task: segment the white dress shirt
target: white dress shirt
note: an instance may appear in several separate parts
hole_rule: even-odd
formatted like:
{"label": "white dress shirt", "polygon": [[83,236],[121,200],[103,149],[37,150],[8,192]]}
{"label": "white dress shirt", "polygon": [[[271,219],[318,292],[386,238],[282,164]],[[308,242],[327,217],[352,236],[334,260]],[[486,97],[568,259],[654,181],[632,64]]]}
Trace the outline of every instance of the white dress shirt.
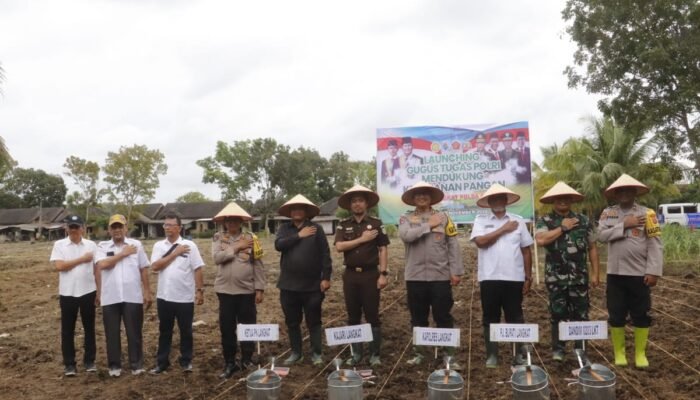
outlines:
{"label": "white dress shirt", "polygon": [[472,241],[477,237],[488,234],[498,229],[506,223],[512,220],[518,221],[518,228],[513,231],[503,235],[489,248],[478,248],[478,281],[490,280],[525,281],[524,262],[521,248],[528,247],[533,244],[533,239],[527,229],[525,222],[521,217],[514,214],[506,213],[500,220],[492,213],[485,215],[478,215],[475,219],[470,239]]}
{"label": "white dress shirt", "polygon": [[120,253],[126,245],[132,245],[137,247],[137,252],[122,259],[111,269],[105,269],[101,270],[101,302],[102,306],[125,302],[143,304],[143,297],[141,275],[141,269],[149,267],[149,264],[147,256],[140,241],[129,238],[125,238],[124,243],[118,246],[112,240],[100,242],[98,246],[97,255],[95,259],[96,263],[104,259]]}
{"label": "white dress shirt", "polygon": [[190,303],[194,302],[195,294],[195,282],[194,271],[204,266],[204,262],[198,249],[194,242],[179,237],[173,244],[168,239],[162,240],[156,243],[153,248],[151,258],[151,264],[162,258],[166,254],[175,243],[179,246],[187,245],[190,249],[190,253],[184,253],[175,258],[166,268],[158,271],[157,298],[172,302],[183,303]]}
{"label": "white dress shirt", "polygon": [[[96,285],[92,260],[80,264],[69,270],[59,272],[59,294],[63,296],[80,297],[86,294],[96,291]],[[86,253],[93,252],[93,260],[96,249],[96,245],[92,240],[83,239],[78,243],[74,243],[67,237],[55,242],[50,257],[51,262],[60,260],[67,261],[82,257]]]}

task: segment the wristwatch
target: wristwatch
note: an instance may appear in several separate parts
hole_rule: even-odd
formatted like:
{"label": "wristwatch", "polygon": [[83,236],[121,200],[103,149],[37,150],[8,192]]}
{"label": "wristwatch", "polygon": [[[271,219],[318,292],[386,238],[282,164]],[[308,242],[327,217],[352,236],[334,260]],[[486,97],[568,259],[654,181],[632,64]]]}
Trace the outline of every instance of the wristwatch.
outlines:
{"label": "wristwatch", "polygon": [[384,276],[388,276],[389,274],[390,273],[386,270],[382,271],[380,271],[380,275]]}

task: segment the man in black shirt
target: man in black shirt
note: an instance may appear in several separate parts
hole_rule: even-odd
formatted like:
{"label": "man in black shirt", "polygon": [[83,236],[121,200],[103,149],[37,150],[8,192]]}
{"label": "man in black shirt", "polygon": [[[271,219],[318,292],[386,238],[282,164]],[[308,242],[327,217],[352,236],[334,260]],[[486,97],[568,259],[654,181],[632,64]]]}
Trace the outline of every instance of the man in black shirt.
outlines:
{"label": "man in black shirt", "polygon": [[275,249],[281,252],[280,275],[277,286],[280,290],[280,301],[285,317],[292,354],[283,362],[287,367],[303,360],[301,331],[300,324],[304,315],[309,332],[312,350],[312,363],[316,366],[322,366],[322,337],[321,306],[326,292],[330,287],[330,281],[332,266],[328,242],[321,226],[309,220],[319,214],[320,209],[302,195],[297,195],[279,208],[278,214],[290,218],[290,222],[280,226],[275,242]]}
{"label": "man in black shirt", "polygon": [[[387,247],[390,242],[386,234],[381,220],[368,215],[368,210],[379,202],[379,195],[367,188],[357,184],[338,198],[338,206],[352,212],[352,216],[340,222],[336,232],[335,241],[335,249],[344,254],[345,271],[343,275],[343,289],[348,317],[348,325],[360,324],[363,311],[367,322],[371,325],[373,339],[370,345],[370,365],[377,366],[381,364],[380,357],[381,332],[380,328],[379,311],[380,292],[387,284]],[[352,347],[352,357],[345,362],[348,366],[356,366],[363,358],[363,343],[354,343]]]}

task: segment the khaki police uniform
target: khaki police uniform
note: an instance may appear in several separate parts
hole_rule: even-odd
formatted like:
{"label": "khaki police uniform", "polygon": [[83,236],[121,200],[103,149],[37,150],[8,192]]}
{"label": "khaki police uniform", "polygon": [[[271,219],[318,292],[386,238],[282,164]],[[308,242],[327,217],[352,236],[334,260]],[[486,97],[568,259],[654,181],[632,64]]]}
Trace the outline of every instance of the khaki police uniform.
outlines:
{"label": "khaki police uniform", "polygon": [[[660,228],[654,211],[638,204],[634,204],[630,209],[624,210],[618,205],[606,208],[601,215],[599,222],[598,241],[608,244],[607,277],[607,288],[606,292],[609,317],[609,323],[611,327],[624,327],[628,313],[635,327],[645,328],[650,326],[651,320],[649,313],[651,306],[650,289],[644,282],[644,275],[661,276],[663,267],[663,248]],[[644,216],[646,222],[644,226],[624,228],[624,218],[629,215]]]}

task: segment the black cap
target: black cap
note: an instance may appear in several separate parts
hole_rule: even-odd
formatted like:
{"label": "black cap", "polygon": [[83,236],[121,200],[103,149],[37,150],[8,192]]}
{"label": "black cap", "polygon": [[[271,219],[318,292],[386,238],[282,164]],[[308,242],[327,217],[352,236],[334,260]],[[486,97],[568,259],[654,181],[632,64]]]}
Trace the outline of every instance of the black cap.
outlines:
{"label": "black cap", "polygon": [[84,225],[84,222],[82,218],[78,215],[69,215],[65,218],[64,222],[69,226],[80,226]]}
{"label": "black cap", "polygon": [[390,139],[387,146],[392,146],[397,147],[397,141],[394,139]]}
{"label": "black cap", "polygon": [[525,133],[523,131],[519,131],[518,133],[517,131],[516,138],[521,138],[519,137],[525,138]]}
{"label": "black cap", "polygon": [[403,137],[402,140],[402,144],[412,144],[412,138],[410,137]]}

